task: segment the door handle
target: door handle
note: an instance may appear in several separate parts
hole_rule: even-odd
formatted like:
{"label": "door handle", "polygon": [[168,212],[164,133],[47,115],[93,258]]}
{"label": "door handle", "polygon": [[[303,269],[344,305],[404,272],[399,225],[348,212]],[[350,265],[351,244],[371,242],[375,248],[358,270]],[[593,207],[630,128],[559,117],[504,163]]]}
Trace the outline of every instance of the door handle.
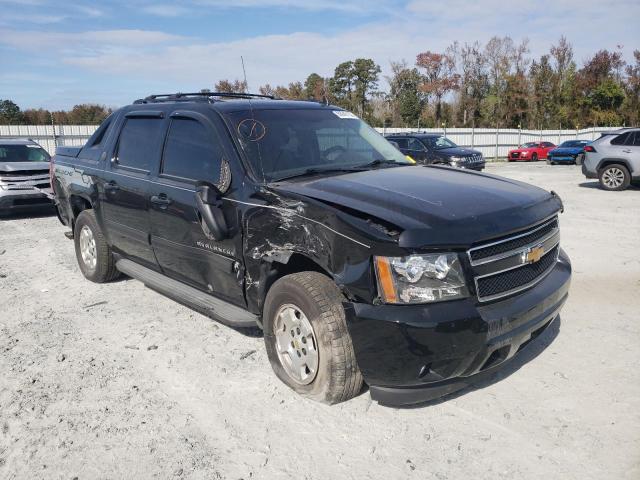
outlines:
{"label": "door handle", "polygon": [[152,203],[157,205],[161,208],[165,208],[172,203],[172,199],[168,198],[166,194],[162,194],[158,195],[154,195],[150,197],[151,204]]}
{"label": "door handle", "polygon": [[106,184],[105,183],[104,189],[107,191],[115,191],[119,190],[119,188],[118,184],[114,181],[111,181]]}
{"label": "door handle", "polygon": [[632,153],[631,149],[623,149],[622,151],[625,153]]}

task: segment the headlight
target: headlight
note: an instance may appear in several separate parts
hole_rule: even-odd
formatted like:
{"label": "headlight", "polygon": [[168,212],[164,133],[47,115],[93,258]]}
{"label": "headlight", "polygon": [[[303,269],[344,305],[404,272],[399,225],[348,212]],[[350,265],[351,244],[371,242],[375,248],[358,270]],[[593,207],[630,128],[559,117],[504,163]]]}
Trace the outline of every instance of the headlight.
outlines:
{"label": "headlight", "polygon": [[458,255],[454,253],[438,253],[401,257],[383,257],[375,256],[374,261],[376,270],[379,292],[385,303],[403,304],[426,303],[461,298],[468,296],[468,292]]}
{"label": "headlight", "polygon": [[529,152],[528,151],[524,151],[520,154],[523,156],[527,156]]}

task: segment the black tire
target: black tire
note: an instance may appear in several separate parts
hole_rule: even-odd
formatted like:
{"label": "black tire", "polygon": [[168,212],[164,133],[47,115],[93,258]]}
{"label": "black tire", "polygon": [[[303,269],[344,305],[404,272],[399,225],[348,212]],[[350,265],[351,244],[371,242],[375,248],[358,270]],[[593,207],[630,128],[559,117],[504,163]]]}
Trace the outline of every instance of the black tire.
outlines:
{"label": "black tire", "polygon": [[538,161],[538,157],[537,153],[533,153],[531,157],[531,161],[537,162]]}
{"label": "black tire", "polygon": [[[343,295],[331,279],[317,272],[300,272],[283,277],[276,281],[267,294],[263,314],[264,336],[268,357],[274,371],[280,380],[301,395],[323,403],[334,404],[348,400],[356,396],[362,389],[363,379],[357,364],[351,338],[347,329],[344,309],[342,305]],[[312,327],[317,346],[318,364],[314,379],[308,384],[300,384],[288,373],[279,356],[274,326],[277,322],[276,315],[289,305],[294,305],[305,315]]]}
{"label": "black tire", "polygon": [[[119,276],[120,272],[116,269],[115,262],[111,249],[107,243],[96,221],[94,211],[90,209],[81,212],[76,220],[74,230],[74,242],[76,257],[81,271],[86,278],[91,281],[97,283],[104,283],[113,280]],[[94,268],[90,266],[83,259],[80,244],[81,231],[86,227],[91,231],[95,245],[95,255],[96,259]]]}
{"label": "black tire", "polygon": [[631,182],[631,176],[626,166],[619,164],[610,164],[601,169],[598,176],[601,188],[610,191],[621,191],[627,189]]}

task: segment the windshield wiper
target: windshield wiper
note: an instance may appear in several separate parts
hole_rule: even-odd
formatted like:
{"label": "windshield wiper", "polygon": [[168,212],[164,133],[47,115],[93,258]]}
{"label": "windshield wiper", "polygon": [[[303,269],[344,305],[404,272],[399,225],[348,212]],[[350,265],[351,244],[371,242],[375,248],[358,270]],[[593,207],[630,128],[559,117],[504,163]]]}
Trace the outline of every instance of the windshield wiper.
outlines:
{"label": "windshield wiper", "polygon": [[293,174],[282,177],[272,180],[273,182],[277,182],[299,177],[300,177],[322,173],[349,172],[353,172],[362,171],[363,167],[361,166],[356,166],[354,167],[342,167],[322,168],[314,167],[308,168],[303,171]]}
{"label": "windshield wiper", "polygon": [[359,165],[356,165],[356,168],[364,168],[375,167],[383,165],[405,165],[404,163],[398,162],[394,160],[388,159],[376,159],[368,163]]}

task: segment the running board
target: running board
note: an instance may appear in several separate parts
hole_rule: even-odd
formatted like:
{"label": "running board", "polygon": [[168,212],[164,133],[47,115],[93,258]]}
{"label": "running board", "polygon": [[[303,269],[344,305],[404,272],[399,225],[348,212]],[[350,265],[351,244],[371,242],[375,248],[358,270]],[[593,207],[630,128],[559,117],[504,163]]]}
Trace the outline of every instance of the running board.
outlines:
{"label": "running board", "polygon": [[116,262],[116,266],[119,271],[142,282],[148,287],[162,294],[187,305],[227,325],[234,327],[254,327],[259,325],[259,317],[246,310],[203,292],[129,260],[121,259]]}

